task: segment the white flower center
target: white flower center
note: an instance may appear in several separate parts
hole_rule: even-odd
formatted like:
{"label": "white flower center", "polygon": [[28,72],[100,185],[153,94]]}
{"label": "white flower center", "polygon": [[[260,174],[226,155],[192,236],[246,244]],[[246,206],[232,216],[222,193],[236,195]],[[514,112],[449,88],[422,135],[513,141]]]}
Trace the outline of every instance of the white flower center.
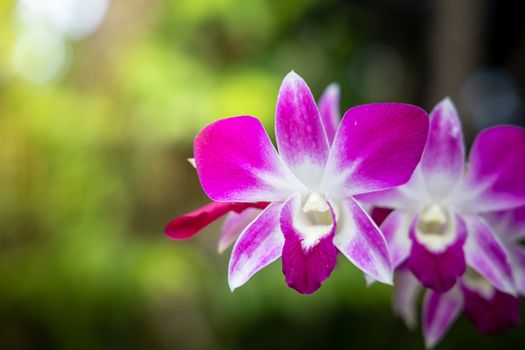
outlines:
{"label": "white flower center", "polygon": [[463,276],[463,282],[465,286],[469,289],[478,292],[483,298],[490,299],[494,294],[495,290],[491,283],[476,271],[472,268],[468,268]]}
{"label": "white flower center", "polygon": [[309,194],[301,210],[310,218],[311,222],[315,224],[326,225],[330,225],[333,223],[330,208],[328,204],[323,195],[317,192],[312,192],[314,193]]}
{"label": "white flower center", "polygon": [[334,223],[330,207],[324,195],[318,192],[312,192],[302,199],[302,209],[297,211],[294,218],[294,226],[299,233],[303,236],[303,248],[307,248],[315,246],[323,236],[330,232]]}
{"label": "white flower center", "polygon": [[456,237],[456,225],[448,209],[437,204],[433,204],[423,209],[419,217],[416,228],[416,237],[418,241],[426,246],[430,250],[434,252],[443,252],[449,245],[455,241]]}

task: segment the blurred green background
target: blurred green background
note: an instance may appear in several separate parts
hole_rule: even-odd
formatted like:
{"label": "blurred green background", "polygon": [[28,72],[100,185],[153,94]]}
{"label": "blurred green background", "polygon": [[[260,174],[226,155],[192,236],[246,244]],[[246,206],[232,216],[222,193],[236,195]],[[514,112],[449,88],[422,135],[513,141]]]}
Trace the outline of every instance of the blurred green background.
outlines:
{"label": "blurred green background", "polygon": [[[228,252],[219,256],[216,248],[219,224],[212,225],[192,241],[176,242],[164,237],[163,228],[170,219],[207,202],[187,158],[192,156],[192,138],[204,125],[221,117],[246,114],[259,116],[271,134],[276,97],[282,77],[292,68],[306,79],[317,98],[331,81],[342,86],[342,111],[355,104],[382,101],[417,103],[427,109],[449,94],[459,107],[469,141],[478,129],[497,123],[523,124],[523,91],[525,80],[525,9],[522,1],[430,0],[376,1],[264,0],[0,0],[0,349],[264,349],[357,348],[422,349],[420,329],[410,332],[390,311],[391,287],[376,285],[366,289],[362,275],[347,261],[341,258],[331,278],[313,296],[303,296],[286,287],[278,262],[268,267],[232,294],[227,287]],[[524,348],[524,326],[497,337],[479,335],[464,318],[455,324],[439,349],[463,349]]]}

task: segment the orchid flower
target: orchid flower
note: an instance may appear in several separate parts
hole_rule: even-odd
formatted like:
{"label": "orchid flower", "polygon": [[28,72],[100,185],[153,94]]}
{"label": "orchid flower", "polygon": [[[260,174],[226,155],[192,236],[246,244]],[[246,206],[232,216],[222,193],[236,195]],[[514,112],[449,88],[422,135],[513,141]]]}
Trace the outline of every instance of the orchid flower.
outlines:
{"label": "orchid flower", "polygon": [[[422,318],[423,332],[427,348],[432,348],[442,339],[452,324],[457,318],[461,312],[468,318],[481,333],[500,333],[520,323],[520,300],[515,296],[506,293],[494,288],[490,282],[474,270],[469,268],[466,272],[451,289],[441,294],[428,288],[424,296]],[[397,314],[402,317],[409,328],[414,328],[416,324],[417,306],[417,299],[423,287],[414,275],[407,269],[398,269],[395,275],[395,288],[394,309]]]}
{"label": "orchid flower", "polygon": [[437,292],[446,292],[454,286],[469,267],[476,271],[501,292],[511,294],[516,292],[507,253],[501,240],[493,231],[482,214],[513,208],[525,204],[525,163],[515,155],[525,154],[525,130],[512,126],[500,126],[487,129],[479,133],[473,144],[468,162],[465,167],[465,150],[460,121],[456,109],[448,98],[435,107],[430,116],[430,125],[428,138],[421,161],[409,182],[397,188],[361,196],[361,200],[379,207],[395,209],[381,225],[391,251],[394,267],[406,264],[423,285]]}
{"label": "orchid flower", "polygon": [[[176,218],[168,223],[165,229],[167,236],[173,239],[180,240],[188,239],[192,237],[205,227],[220,218],[225,216],[224,224],[222,224],[218,246],[219,253],[224,252],[228,247],[232,245],[241,233],[260,213],[268,204],[264,202],[258,203],[212,202],[194,211]],[[318,104],[320,113],[329,142],[332,143],[341,117],[339,108],[340,92],[339,84],[331,83],[322,94]],[[195,158],[187,159],[191,165],[196,169]]]}
{"label": "orchid flower", "polygon": [[381,190],[404,184],[410,177],[420,159],[428,128],[428,117],[422,109],[410,105],[389,103],[358,106],[347,111],[336,130],[332,145],[329,141],[327,121],[322,119],[308,86],[296,73],[292,72],[285,77],[278,96],[275,126],[277,143],[280,153],[276,151],[259,120],[248,115],[220,120],[205,127],[196,137],[194,144],[197,173],[204,191],[215,202],[251,203],[264,202],[271,203],[243,231],[235,243],[229,265],[228,282],[232,290],[242,285],[259,270],[281,257],[283,271],[287,284],[301,293],[308,294],[317,290],[334,269],[338,250],[369,276],[384,283],[392,283],[392,267],[386,242],[379,229],[354,198],[355,195]]}

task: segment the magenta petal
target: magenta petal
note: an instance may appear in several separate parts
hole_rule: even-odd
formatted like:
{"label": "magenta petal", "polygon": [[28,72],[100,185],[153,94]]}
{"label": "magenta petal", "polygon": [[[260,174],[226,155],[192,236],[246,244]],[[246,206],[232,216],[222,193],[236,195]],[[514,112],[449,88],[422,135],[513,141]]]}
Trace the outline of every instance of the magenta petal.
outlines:
{"label": "magenta petal", "polygon": [[394,286],[395,290],[394,297],[394,310],[405,322],[407,326],[411,329],[415,328],[417,324],[417,300],[422,287],[416,277],[407,269],[400,269],[395,272],[394,279]]}
{"label": "magenta petal", "polygon": [[409,255],[412,243],[409,237],[409,232],[412,220],[411,216],[398,210],[395,210],[389,215],[382,224],[381,229],[387,242],[390,251],[393,267],[396,268],[404,262]]}
{"label": "magenta petal", "polygon": [[445,292],[454,286],[458,278],[463,275],[466,269],[465,259],[463,252],[463,243],[458,241],[450,246],[443,253],[434,253],[427,250],[423,245],[414,240],[412,247],[407,263],[409,267],[414,274],[421,282],[426,287],[434,290],[437,292]]}
{"label": "magenta petal", "polygon": [[399,208],[417,208],[423,203],[427,203],[432,200],[431,195],[428,193],[426,181],[421,169],[421,161],[415,169],[410,179],[406,184],[388,189],[356,195],[355,198],[363,202],[374,206],[394,209]]}
{"label": "magenta petal", "polygon": [[385,239],[378,227],[358,203],[353,198],[348,198],[342,202],[339,208],[341,217],[338,219],[339,225],[338,232],[334,240],[336,247],[355,265],[371,278],[387,284],[392,284],[393,273],[389,250]]}
{"label": "magenta petal", "polygon": [[243,231],[235,244],[230,258],[228,280],[231,291],[247,282],[255,273],[280,257],[281,255],[284,243],[284,238],[279,226],[279,220],[282,203],[272,203]]}
{"label": "magenta petal", "polygon": [[514,209],[503,211],[487,213],[484,217],[497,234],[506,241],[516,241],[525,238],[525,205]]}
{"label": "magenta petal", "polygon": [[275,129],[277,142],[280,154],[286,163],[298,178],[304,183],[311,186],[319,185],[329,151],[329,144],[317,106],[310,90],[304,80],[292,70],[285,78],[280,89],[277,103]]}
{"label": "magenta petal", "polygon": [[512,272],[515,284],[518,291],[521,295],[525,295],[525,248],[519,244],[515,244],[508,247],[508,252],[512,269]]}
{"label": "magenta petal", "polygon": [[465,160],[465,150],[461,125],[456,108],[448,98],[438,104],[430,114],[430,121],[428,138],[421,161],[421,168],[429,192],[435,197],[440,197],[445,195],[451,191],[460,178],[463,172]]}
{"label": "magenta petal", "polygon": [[188,239],[192,237],[202,229],[214,221],[231,211],[240,212],[248,208],[257,208],[262,209],[266,207],[269,203],[262,202],[256,203],[212,202],[192,212],[179,217],[169,222],[165,229],[166,235],[173,239],[179,240]]}
{"label": "magenta petal", "polygon": [[438,293],[431,290],[427,290],[424,301],[423,310],[423,331],[427,348],[432,348],[440,341],[458,316],[462,308],[463,304],[462,296],[458,288],[454,288],[445,293]]}
{"label": "magenta petal", "polygon": [[340,93],[340,89],[338,84],[332,83],[325,90],[319,101],[319,105],[320,113],[325,131],[328,139],[329,143],[333,142],[340,120],[341,116],[339,107]]}
{"label": "magenta petal", "polygon": [[[353,197],[364,203],[378,207],[391,208],[391,209],[400,208],[407,208],[419,205],[421,202],[421,196],[413,196],[410,190],[406,190],[408,186],[412,187],[412,180],[407,184],[389,189],[360,194]],[[426,191],[424,183],[419,190]],[[415,168],[417,173],[419,168]]]}
{"label": "magenta petal", "polygon": [[284,201],[290,194],[302,189],[301,185],[281,160],[259,120],[248,116],[243,116],[220,120],[205,127],[197,136],[194,142],[195,156],[198,174],[202,187],[211,199],[218,201],[256,202],[261,201]]}
{"label": "magenta petal", "polygon": [[465,253],[467,264],[473,268],[489,281],[493,286],[502,291],[511,294],[515,294],[515,287],[513,281],[510,265],[504,248],[485,221],[481,217],[472,216],[467,218],[468,232],[467,240],[465,246]]}
{"label": "magenta petal", "polygon": [[525,163],[520,155],[525,154],[525,130],[521,128],[512,126],[500,126],[487,129],[479,133],[473,144],[470,154],[466,180],[466,193],[474,193],[463,205],[469,209],[473,208],[478,212],[496,211],[510,209],[525,204]]}
{"label": "magenta petal", "polygon": [[261,213],[261,210],[256,208],[248,208],[243,211],[239,213],[237,212],[232,212],[228,213],[222,226],[218,245],[218,249],[220,253],[227,249],[239,236],[242,232],[251,222],[255,220],[257,216]]}
{"label": "magenta petal", "polygon": [[428,117],[425,111],[415,106],[391,103],[363,105],[349,109],[345,114],[337,132],[330,154],[323,180],[323,186],[327,193],[343,197],[385,189],[403,184],[408,181],[420,159],[427,136],[428,126]]}
{"label": "magenta petal", "polygon": [[230,211],[233,203],[227,203],[212,202],[194,211],[179,217],[169,222],[165,228],[165,232],[168,237],[179,240],[191,238],[202,229]]}
{"label": "magenta petal", "polygon": [[495,290],[492,296],[487,298],[475,291],[463,286],[464,300],[464,311],[465,315],[481,333],[500,333],[519,324],[520,320],[520,301],[517,297]]}
{"label": "magenta petal", "polygon": [[458,279],[465,273],[466,267],[465,258],[463,250],[463,246],[465,242],[466,230],[465,223],[460,218],[456,216],[456,235],[457,239],[442,252],[435,252],[431,251],[423,244],[418,241],[414,232],[415,223],[411,228],[412,248],[407,261],[407,265],[424,286],[440,293],[445,292],[453,287]]}
{"label": "magenta petal", "polygon": [[336,228],[335,221],[329,232],[320,238],[318,242],[312,246],[306,247],[303,241],[304,237],[293,225],[294,213],[297,210],[301,210],[299,198],[293,197],[284,205],[281,215],[281,229],[285,237],[285,241],[282,256],[282,262],[283,272],[286,278],[286,283],[292,288],[303,294],[310,294],[319,289],[321,285],[330,275],[334,268],[336,263],[337,251],[333,243],[333,239]]}

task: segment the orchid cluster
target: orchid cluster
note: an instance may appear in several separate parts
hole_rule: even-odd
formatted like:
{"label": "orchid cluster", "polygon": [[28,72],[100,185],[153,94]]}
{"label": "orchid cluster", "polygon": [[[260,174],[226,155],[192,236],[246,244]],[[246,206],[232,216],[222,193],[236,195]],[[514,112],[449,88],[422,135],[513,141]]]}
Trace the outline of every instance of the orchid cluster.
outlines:
{"label": "orchid cluster", "polygon": [[[338,86],[333,84],[328,87],[317,104],[305,81],[292,71],[285,77],[278,95],[275,119],[277,151],[258,119],[249,115],[222,119],[207,126],[195,137],[193,163],[203,189],[212,203],[172,221],[166,226],[166,234],[173,239],[188,239],[215,220],[226,215],[219,241],[220,253],[233,244],[228,273],[228,282],[232,291],[247,282],[256,272],[280,258],[286,283],[301,294],[314,293],[334,270],[339,252],[363,272],[369,284],[375,281],[395,285],[394,309],[410,327],[416,326],[417,302],[424,289],[422,327],[427,347],[434,347],[461,312],[482,332],[500,332],[519,323],[519,295],[525,295],[525,248],[520,247],[520,240],[525,238],[525,161],[519,158],[525,154],[525,130],[512,126],[498,126],[484,130],[476,137],[467,160],[461,124],[453,103],[448,98],[438,104],[429,115],[420,107],[398,103],[367,104],[351,108],[340,119]],[[386,219],[369,214],[372,208],[387,211]]]}

